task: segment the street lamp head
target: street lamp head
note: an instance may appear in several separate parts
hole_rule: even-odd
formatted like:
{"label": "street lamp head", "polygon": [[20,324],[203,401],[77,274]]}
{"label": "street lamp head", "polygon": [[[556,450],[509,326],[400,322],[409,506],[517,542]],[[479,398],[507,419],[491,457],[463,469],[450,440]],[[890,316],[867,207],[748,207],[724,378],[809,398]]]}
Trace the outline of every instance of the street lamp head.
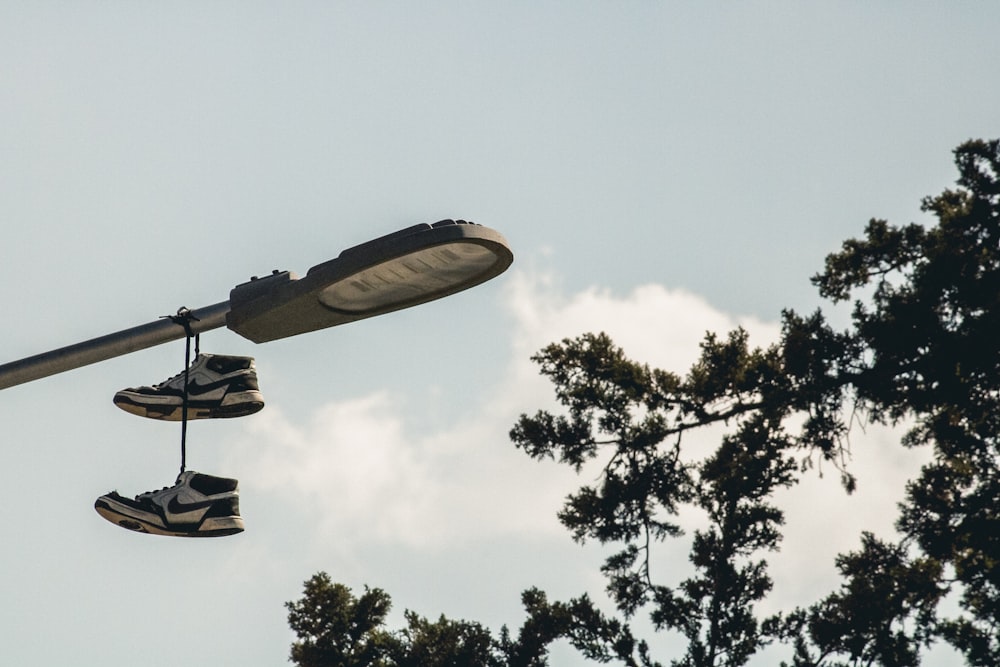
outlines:
{"label": "street lamp head", "polygon": [[288,272],[281,272],[237,286],[230,292],[230,311],[227,316],[227,328],[257,343],[265,342],[379,315],[434,300],[485,282],[506,270],[514,259],[504,237],[492,229],[463,221],[445,220],[437,223],[417,225],[343,251],[337,258],[313,267],[300,279]]}

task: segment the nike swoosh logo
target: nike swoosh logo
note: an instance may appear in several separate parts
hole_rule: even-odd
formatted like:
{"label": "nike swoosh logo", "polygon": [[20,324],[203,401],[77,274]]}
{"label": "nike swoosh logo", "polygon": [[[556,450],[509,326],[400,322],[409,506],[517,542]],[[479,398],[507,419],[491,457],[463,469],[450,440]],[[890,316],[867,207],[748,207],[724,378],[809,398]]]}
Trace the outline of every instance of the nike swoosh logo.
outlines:
{"label": "nike swoosh logo", "polygon": [[188,385],[188,394],[202,394],[228,385],[232,383],[233,379],[231,378],[204,384],[200,384],[197,380],[192,380]]}
{"label": "nike swoosh logo", "polygon": [[181,503],[176,495],[170,499],[167,505],[167,511],[172,514],[181,514],[208,508],[216,502],[212,500],[200,501],[192,503]]}

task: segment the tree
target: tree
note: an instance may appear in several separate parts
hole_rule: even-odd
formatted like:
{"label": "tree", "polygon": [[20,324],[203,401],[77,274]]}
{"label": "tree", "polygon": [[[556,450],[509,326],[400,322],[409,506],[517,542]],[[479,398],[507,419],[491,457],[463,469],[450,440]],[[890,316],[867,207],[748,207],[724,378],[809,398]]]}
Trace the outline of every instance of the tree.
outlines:
{"label": "tree", "polygon": [[[969,141],[955,150],[959,187],[923,201],[923,210],[936,216],[937,225],[929,228],[914,224],[896,228],[881,220],[871,220],[864,239],[845,242],[842,251],[827,258],[826,271],[813,278],[823,295],[840,302],[861,288],[875,285],[870,308],[856,300],[853,318],[858,360],[848,377],[870,417],[885,422],[916,421],[902,442],[908,447],[931,446],[935,457],[909,485],[897,525],[903,536],[899,549],[920,554],[905,570],[908,577],[918,573],[922,592],[911,642],[923,643],[934,636],[948,641],[964,655],[969,665],[1000,665],[1000,522],[995,503],[1000,494],[1000,221],[1000,141]],[[927,609],[951,591],[959,594],[962,615],[938,621]],[[877,568],[851,575],[860,582],[879,576]],[[906,617],[902,609],[884,616],[883,622]],[[932,591],[926,580],[931,574],[935,587]]]}
{"label": "tree", "polygon": [[503,666],[501,646],[488,630],[476,623],[449,620],[442,616],[434,623],[408,610],[404,613],[408,627],[396,632],[385,630],[385,620],[391,608],[391,597],[380,589],[366,589],[358,598],[343,584],[333,583],[327,573],[319,572],[304,583],[303,595],[300,600],[286,603],[289,625],[299,638],[292,646],[290,660],[300,667],[497,667]]}
{"label": "tree", "polygon": [[[471,650],[470,664],[546,665],[548,645],[565,638],[589,660],[652,667],[655,663],[647,643],[634,637],[628,622],[640,611],[648,613],[655,629],[684,637],[686,649],[669,663],[678,667],[737,667],[769,643],[787,644],[792,666],[917,665],[925,648],[936,640],[950,642],[972,666],[1000,665],[1000,521],[996,508],[1000,474],[1000,141],[969,141],[955,150],[959,187],[922,202],[937,224],[896,227],[883,220],[870,220],[863,239],[849,239],[813,280],[822,296],[835,302],[856,299],[850,329],[835,332],[819,310],[809,316],[783,311],[780,340],[766,348],[751,348],[745,330],[706,335],[696,364],[683,376],[633,361],[604,334],[586,334],[547,346],[532,358],[553,384],[560,409],[521,416],[509,434],[514,444],[531,457],[598,472],[597,481],[570,494],[557,516],[578,542],[594,541],[615,547],[601,569],[619,618],[603,615],[586,594],[567,602],[550,602],[539,588],[522,595],[527,617],[515,638],[504,628],[496,640],[478,625],[441,619],[433,625],[408,613],[408,630],[387,635],[374,630],[351,655],[372,655],[376,665],[406,664],[407,656],[441,646],[441,656]],[[761,618],[758,606],[772,588],[766,555],[780,546],[784,516],[773,500],[776,491],[795,484],[817,461],[838,471],[847,493],[858,483],[845,464],[845,439],[853,418],[912,426],[903,439],[904,447],[932,447],[934,458],[908,485],[894,536],[861,535],[861,548],[836,558],[843,584],[810,607]],[[682,580],[663,580],[653,564],[658,543],[685,538],[677,519],[681,510],[699,510],[704,520],[688,539],[694,574]],[[713,451],[689,447],[691,433],[711,427],[723,430]],[[949,594],[959,597],[960,613],[943,618],[938,604]],[[335,646],[355,646],[359,640],[350,633]]]}
{"label": "tree", "polygon": [[[549,346],[533,358],[556,387],[556,396],[567,412],[558,416],[546,411],[521,418],[510,434],[515,444],[536,459],[555,459],[581,469],[588,461],[601,460],[599,484],[584,487],[569,497],[559,517],[579,542],[591,539],[621,547],[603,563],[609,595],[626,619],[648,605],[655,628],[680,632],[688,641],[685,655],[671,664],[689,666],[741,665],[772,638],[775,621],[759,621],[754,608],[772,588],[764,554],[777,548],[784,514],[770,501],[774,491],[796,482],[797,456],[817,455],[837,465],[846,428],[839,413],[844,387],[828,380],[846,346],[818,317],[802,318],[786,312],[781,343],[764,350],[750,348],[745,330],[732,331],[724,341],[709,333],[702,345],[701,357],[685,378],[633,362],[603,334],[589,334]],[[694,532],[689,556],[697,575],[670,585],[655,580],[650,566],[655,543],[683,534],[673,519],[683,504],[701,509],[707,525]],[[723,436],[717,450],[700,459],[685,455],[682,445],[686,432],[718,423],[733,424],[734,431]],[[831,356],[821,359],[814,354],[818,342]],[[795,417],[803,424],[795,433],[787,427]]]}
{"label": "tree", "polygon": [[320,572],[305,582],[303,597],[299,601],[286,603],[289,625],[299,639],[292,646],[290,658],[298,667],[381,667],[388,664],[386,658],[393,646],[393,637],[381,628],[391,607],[391,598],[383,590],[366,588],[364,594],[356,598],[346,586],[332,582],[328,574]]}
{"label": "tree", "polygon": [[[769,640],[793,642],[795,665],[871,664],[916,665],[922,648],[937,638],[952,643],[972,665],[1000,665],[1000,521],[994,504],[1000,490],[998,435],[1000,404],[1000,141],[970,141],[955,150],[960,188],[923,201],[923,210],[936,216],[938,225],[897,227],[872,219],[863,240],[848,240],[814,280],[822,295],[837,302],[873,284],[872,306],[856,300],[851,331],[835,334],[819,312],[807,318],[785,311],[781,341],[767,350],[748,350],[743,331],[732,332],[724,343],[710,333],[703,344],[701,358],[685,378],[632,363],[604,336],[589,335],[548,347],[535,357],[568,414],[523,416],[511,435],[516,445],[535,458],[553,458],[577,467],[600,456],[606,461],[600,483],[571,496],[559,517],[577,538],[624,545],[604,566],[610,595],[626,618],[648,604],[656,627],[678,630],[688,639],[688,650],[674,665],[740,665]],[[902,441],[908,447],[932,445],[936,459],[909,485],[898,523],[903,538],[895,544],[864,535],[861,550],[837,558],[845,586],[809,609],[757,621],[753,607],[771,588],[762,553],[777,547],[783,515],[767,501],[774,489],[796,483],[792,454],[821,457],[839,466],[848,410],[883,423],[917,422]],[[680,533],[669,520],[680,504],[693,502],[707,512],[709,528],[695,531],[690,556],[700,574],[672,588],[651,580],[649,562],[651,544]],[[695,463],[682,458],[679,440],[685,432],[722,421],[736,425],[713,455]],[[937,603],[952,591],[961,593],[962,616],[938,620]],[[854,488],[854,476],[841,467],[845,489]],[[793,418],[805,420],[796,434],[786,431]]]}
{"label": "tree", "polygon": [[616,659],[631,667],[657,664],[650,661],[646,644],[635,640],[627,626],[615,619],[610,619],[596,609],[586,594],[567,603],[549,603],[545,593],[534,587],[521,594],[527,617],[516,639],[512,640],[506,628],[501,629],[501,644],[509,667],[543,667],[547,664],[548,646],[557,639],[565,639],[586,658],[595,662],[606,663]]}
{"label": "tree", "polygon": [[[837,557],[837,567],[846,580],[841,589],[807,610],[795,610],[784,622],[795,648],[792,666],[797,667],[844,667],[851,665],[913,666],[920,664],[920,649],[934,637],[935,607],[943,595],[938,583],[940,568],[932,559],[911,559],[905,546],[883,542],[870,533],[863,533],[861,550]],[[833,661],[842,656],[849,662]]]}

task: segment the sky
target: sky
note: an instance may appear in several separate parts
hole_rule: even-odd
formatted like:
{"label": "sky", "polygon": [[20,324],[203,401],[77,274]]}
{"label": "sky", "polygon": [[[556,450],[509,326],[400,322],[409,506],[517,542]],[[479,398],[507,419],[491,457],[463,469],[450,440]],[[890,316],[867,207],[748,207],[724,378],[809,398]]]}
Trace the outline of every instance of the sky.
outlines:
{"label": "sky", "polygon": [[[92,502],[113,488],[128,496],[172,484],[179,465],[179,426],[127,415],[110,401],[117,389],[162,381],[183,368],[184,344],[178,341],[0,391],[5,461],[0,556],[0,665],[286,665],[292,635],[284,607],[319,570],[356,591],[379,586],[394,598],[391,625],[400,626],[404,609],[516,628],[524,620],[519,593],[534,585],[561,601],[588,591],[608,609],[598,569],[606,549],[574,543],[555,517],[565,496],[595,476],[529,460],[507,437],[519,414],[558,407],[529,356],[551,341],[604,330],[635,360],[683,374],[705,332],[745,327],[756,345],[775,340],[781,309],[829,309],[809,282],[827,256],[876,216],[898,224],[928,221],[919,201],[955,184],[951,150],[966,139],[1000,137],[1000,89],[995,85],[1000,7],[993,3],[597,2],[27,2],[0,0],[0,294],[7,307],[0,339],[5,363],[225,300],[232,286],[276,269],[304,272],[351,246],[414,224],[452,218],[482,223],[506,236],[516,260],[505,274],[472,290],[391,314],[257,346],[224,328],[201,335],[202,351],[255,357],[266,408],[244,419],[193,422],[188,429],[188,468],[239,479],[245,533],[209,541],[134,535],[99,518]],[[833,470],[817,471],[780,497],[788,521],[781,551],[769,557],[776,586],[765,611],[812,603],[837,585],[834,555],[857,547],[861,529],[889,535],[903,486],[927,455],[898,447],[898,430],[860,426],[851,433],[852,461],[861,489],[846,497]],[[687,573],[686,541],[658,545],[654,566],[669,585]],[[650,635],[658,660],[678,656],[677,638]],[[553,653],[553,665],[579,664],[579,657],[563,645]],[[772,664],[781,652],[759,655],[754,664]]]}

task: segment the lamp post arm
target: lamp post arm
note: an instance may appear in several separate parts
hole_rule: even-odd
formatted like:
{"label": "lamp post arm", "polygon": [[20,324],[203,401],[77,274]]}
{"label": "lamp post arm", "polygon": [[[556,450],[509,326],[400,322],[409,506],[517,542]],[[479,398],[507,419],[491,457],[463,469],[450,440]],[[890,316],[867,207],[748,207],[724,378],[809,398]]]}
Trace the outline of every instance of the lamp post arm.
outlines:
{"label": "lamp post arm", "polygon": [[[396,311],[454,294],[496,277],[510,267],[514,256],[502,235],[487,227],[461,220],[446,219],[432,224],[418,224],[345,250],[336,258],[312,267],[302,279],[287,271],[277,271],[262,279],[255,278],[231,289],[229,300],[188,312],[191,335],[223,326],[258,344]],[[185,337],[189,332],[172,318],[167,318],[0,366],[0,390],[17,385]]]}
{"label": "lamp post arm", "polygon": [[[0,365],[0,390],[165,343],[187,337],[184,326],[168,318],[162,318],[152,322],[16,361]],[[229,300],[190,311],[191,318],[190,323],[191,332],[195,334],[226,326],[226,317],[230,309]]]}

